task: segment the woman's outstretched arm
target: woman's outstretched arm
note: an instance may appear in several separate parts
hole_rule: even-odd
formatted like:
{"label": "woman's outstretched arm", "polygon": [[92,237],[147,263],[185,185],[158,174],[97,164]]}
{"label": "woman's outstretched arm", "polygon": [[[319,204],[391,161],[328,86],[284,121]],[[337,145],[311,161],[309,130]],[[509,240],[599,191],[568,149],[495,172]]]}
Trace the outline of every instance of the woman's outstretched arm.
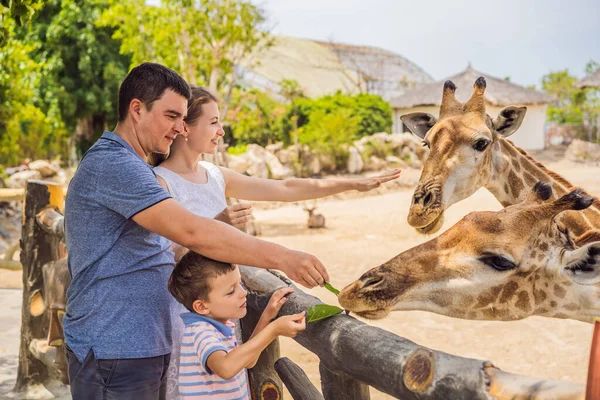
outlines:
{"label": "woman's outstretched arm", "polygon": [[241,199],[255,201],[281,201],[286,202],[299,201],[319,198],[351,190],[355,190],[363,192],[377,188],[383,183],[390,181],[399,177],[401,170],[395,169],[373,177],[350,179],[305,179],[293,178],[282,180],[265,179],[246,176],[229,169],[220,167],[225,179],[226,187],[226,196]]}

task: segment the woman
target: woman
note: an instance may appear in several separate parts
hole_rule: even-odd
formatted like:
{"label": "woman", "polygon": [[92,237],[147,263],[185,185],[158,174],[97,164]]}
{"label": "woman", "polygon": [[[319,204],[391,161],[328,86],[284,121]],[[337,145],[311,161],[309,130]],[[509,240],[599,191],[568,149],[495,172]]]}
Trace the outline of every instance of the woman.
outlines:
{"label": "woman", "polygon": [[[186,134],[178,136],[172,143],[169,156],[152,155],[150,163],[156,165],[155,170],[159,181],[175,199],[189,210],[203,217],[214,218],[239,228],[244,227],[251,218],[251,204],[241,204],[227,205],[226,197],[257,201],[279,201],[290,202],[319,198],[350,190],[367,191],[378,187],[383,183],[397,178],[401,171],[396,169],[375,177],[367,178],[336,180],[299,179],[275,180],[250,177],[238,173],[232,170],[199,160],[200,154],[214,154],[217,148],[218,141],[224,134],[219,112],[218,101],[211,93],[201,87],[192,87],[192,98],[189,102],[186,120]],[[178,399],[177,385],[181,336],[184,326],[178,315],[187,310],[177,302],[173,301],[172,315],[173,333],[173,346],[168,375],[168,399]],[[175,245],[176,258],[181,257],[186,250]]]}

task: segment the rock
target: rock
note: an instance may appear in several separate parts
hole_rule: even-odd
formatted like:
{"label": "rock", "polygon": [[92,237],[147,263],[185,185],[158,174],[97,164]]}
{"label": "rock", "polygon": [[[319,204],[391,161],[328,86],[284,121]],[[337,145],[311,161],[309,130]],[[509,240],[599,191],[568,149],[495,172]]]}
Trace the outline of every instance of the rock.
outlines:
{"label": "rock", "polygon": [[282,179],[291,176],[292,173],[290,169],[283,167],[277,156],[258,145],[252,144],[248,146],[247,154],[251,155],[255,159],[261,159],[268,165],[268,169],[270,173],[268,177],[275,179]]}
{"label": "rock", "polygon": [[25,188],[26,184],[28,180],[42,180],[42,175],[39,171],[33,170],[24,171],[18,172],[10,176],[6,182],[8,188]]}
{"label": "rock", "polygon": [[568,147],[565,153],[565,157],[571,161],[582,162],[600,162],[600,145],[578,139],[574,139]]}
{"label": "rock", "polygon": [[379,170],[383,169],[387,166],[386,165],[385,161],[380,158],[375,156],[371,156],[367,165],[368,170]]}
{"label": "rock", "polygon": [[309,175],[318,175],[320,174],[322,170],[320,161],[318,157],[313,157],[308,166],[308,171]]}
{"label": "rock", "polygon": [[278,143],[268,145],[264,148],[268,151],[274,154],[278,154],[276,153],[283,149],[283,142],[276,142]]}
{"label": "rock", "polygon": [[39,171],[44,179],[45,178],[53,176],[57,173],[59,169],[54,166],[47,161],[43,160],[37,160],[29,163],[29,169],[32,170]]}
{"label": "rock", "polygon": [[281,163],[284,164],[288,164],[296,157],[295,153],[288,149],[282,149],[276,153],[276,155]]}
{"label": "rock", "polygon": [[244,152],[243,154],[239,155],[233,155],[229,154],[227,155],[228,165],[229,168],[239,173],[243,174],[247,171],[251,164]]}
{"label": "rock", "polygon": [[349,156],[347,162],[347,169],[349,173],[353,174],[357,174],[362,171],[364,167],[364,163],[358,149],[352,145],[349,149]]}
{"label": "rock", "polygon": [[400,157],[393,156],[389,155],[391,156],[387,156],[385,160],[387,163],[392,164],[396,167],[406,167],[406,163],[399,158]]}

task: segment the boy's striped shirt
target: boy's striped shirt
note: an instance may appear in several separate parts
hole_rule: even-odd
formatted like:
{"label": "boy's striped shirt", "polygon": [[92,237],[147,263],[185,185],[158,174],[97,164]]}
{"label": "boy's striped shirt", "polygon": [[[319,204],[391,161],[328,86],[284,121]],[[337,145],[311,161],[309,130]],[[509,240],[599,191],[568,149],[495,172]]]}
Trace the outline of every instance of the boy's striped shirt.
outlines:
{"label": "boy's striped shirt", "polygon": [[250,400],[248,389],[246,370],[244,369],[234,377],[228,380],[222,379],[211,371],[206,364],[208,358],[214,351],[222,351],[229,352],[237,347],[233,323],[228,321],[226,325],[212,319],[193,313],[183,313],[182,318],[186,326],[182,339],[179,372],[179,389],[180,397],[187,400],[198,399],[207,399]]}

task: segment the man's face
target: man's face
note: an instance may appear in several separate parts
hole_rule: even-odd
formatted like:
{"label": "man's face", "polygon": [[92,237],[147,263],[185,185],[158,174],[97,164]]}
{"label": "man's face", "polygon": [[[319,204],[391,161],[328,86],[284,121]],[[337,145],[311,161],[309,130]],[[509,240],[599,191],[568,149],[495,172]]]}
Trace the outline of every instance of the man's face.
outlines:
{"label": "man's face", "polygon": [[209,311],[207,316],[224,323],[230,319],[238,319],[243,318],[246,314],[246,297],[247,293],[241,284],[241,275],[237,266],[234,270],[210,279],[211,290],[208,296],[208,300],[203,303]]}
{"label": "man's face", "polygon": [[177,135],[184,132],[183,121],[186,115],[188,102],[186,98],[171,90],[167,89],[161,98],[153,102],[149,111],[143,103],[140,108],[139,131],[139,139],[144,151],[147,155],[153,152],[164,154],[168,153],[171,144]]}

